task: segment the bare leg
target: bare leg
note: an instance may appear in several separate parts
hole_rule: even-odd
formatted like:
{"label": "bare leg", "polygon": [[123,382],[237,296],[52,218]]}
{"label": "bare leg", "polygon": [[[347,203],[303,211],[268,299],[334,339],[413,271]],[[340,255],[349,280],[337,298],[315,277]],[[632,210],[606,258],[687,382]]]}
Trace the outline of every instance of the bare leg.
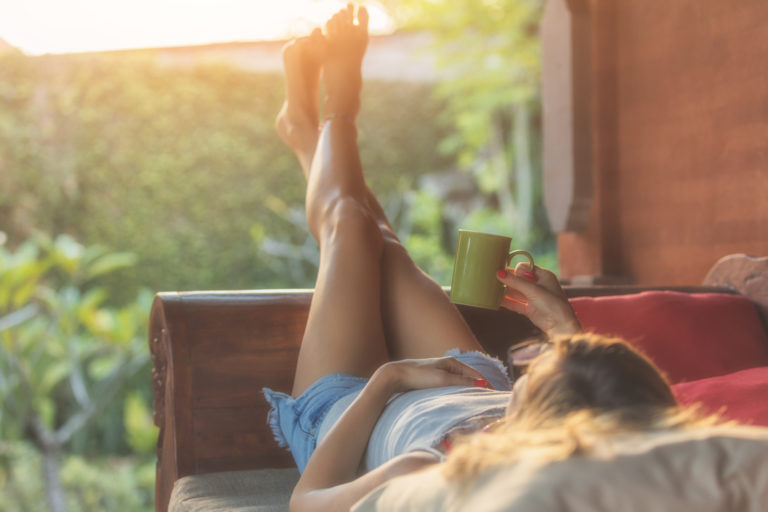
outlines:
{"label": "bare leg", "polygon": [[380,314],[382,237],[374,216],[366,206],[367,190],[363,181],[357,149],[357,135],[354,121],[359,105],[360,84],[344,79],[343,69],[359,67],[367,40],[353,23],[353,13],[350,8],[336,14],[327,24],[327,48],[325,60],[325,81],[328,92],[327,102],[341,117],[327,123],[323,129],[309,170],[306,200],[308,222],[320,245],[320,262],[317,281],[304,336],[299,354],[293,392],[296,397],[323,375],[339,372],[360,376],[370,376],[376,368],[389,359]]}
{"label": "bare leg", "polygon": [[318,139],[318,98],[320,73],[326,50],[326,40],[318,27],[310,36],[293,40],[284,47],[282,55],[285,72],[286,99],[276,120],[276,130],[286,144],[293,149],[307,179]]}
{"label": "bare leg", "polygon": [[[376,198],[365,185],[361,173],[356,186],[365,188],[365,204],[373,212],[383,237],[383,252],[380,269],[382,275],[380,303],[390,359],[441,356],[448,348],[458,348],[462,350],[483,350],[457,310],[437,283],[416,266],[397,238]],[[288,119],[289,113],[302,110],[287,108],[293,102],[300,105],[310,104],[305,98],[317,98],[317,75],[319,66],[306,63],[306,58],[299,58],[299,52],[288,52],[288,47],[285,54],[287,93],[286,104],[278,117],[277,128],[284,140],[296,153],[306,176],[310,175],[310,164],[319,138],[316,128],[317,108]],[[305,128],[292,131],[303,135],[303,139],[297,143],[296,137],[291,138],[283,127],[301,125]],[[310,223],[313,234],[319,241],[318,228]],[[360,84],[358,67],[353,83]],[[340,118],[330,123],[333,125],[346,122]],[[328,105],[328,112],[337,113],[332,105]],[[302,46],[294,46],[293,50],[307,48]],[[355,157],[359,169],[356,146]],[[347,68],[343,73],[351,73]]]}

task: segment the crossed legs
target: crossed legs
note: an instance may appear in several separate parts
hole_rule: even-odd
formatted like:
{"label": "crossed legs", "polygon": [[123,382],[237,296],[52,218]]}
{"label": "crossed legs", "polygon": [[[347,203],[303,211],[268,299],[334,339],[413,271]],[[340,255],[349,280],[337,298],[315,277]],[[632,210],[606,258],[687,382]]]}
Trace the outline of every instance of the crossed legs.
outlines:
{"label": "crossed legs", "polygon": [[[342,372],[366,377],[387,360],[441,356],[447,349],[482,350],[458,311],[437,283],[415,265],[395,234],[381,206],[365,183],[358,151],[355,118],[359,109],[359,96],[362,85],[360,67],[367,42],[367,13],[363,7],[358,10],[356,24],[354,8],[348,7],[331,18],[325,26],[325,36],[319,31],[288,44],[283,53],[286,77],[286,101],[275,123],[279,134],[294,151],[307,179],[306,211],[310,230],[320,246],[320,262],[317,282],[297,365],[293,393],[296,397],[319,378],[330,373]],[[325,110],[334,116],[318,132],[318,86],[321,67],[326,88]]]}

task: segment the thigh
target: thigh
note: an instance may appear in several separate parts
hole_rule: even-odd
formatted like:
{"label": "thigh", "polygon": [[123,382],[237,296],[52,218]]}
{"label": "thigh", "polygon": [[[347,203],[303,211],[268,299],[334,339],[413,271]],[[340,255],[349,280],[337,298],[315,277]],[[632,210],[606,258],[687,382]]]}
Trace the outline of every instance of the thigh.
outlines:
{"label": "thigh", "polygon": [[382,275],[382,315],[391,359],[437,357],[442,356],[447,350],[456,348],[462,351],[484,351],[456,306],[452,304],[442,287],[416,265],[402,245],[396,239],[385,236],[383,252]]}
{"label": "thigh", "polygon": [[379,269],[381,258],[381,235],[373,220],[363,213],[353,211],[356,206],[352,204],[353,212],[343,212],[342,218],[335,221],[333,229],[321,241],[320,262],[317,281],[299,354],[292,396],[298,396],[320,377],[335,373],[343,373],[360,377],[368,377],[381,365],[389,360],[381,319],[380,291],[381,277]]}

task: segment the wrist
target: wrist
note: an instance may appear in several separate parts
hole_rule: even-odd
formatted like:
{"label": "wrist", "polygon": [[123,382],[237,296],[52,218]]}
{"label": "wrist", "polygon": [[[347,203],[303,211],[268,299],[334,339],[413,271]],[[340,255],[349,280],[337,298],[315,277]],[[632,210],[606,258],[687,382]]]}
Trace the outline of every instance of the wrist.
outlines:
{"label": "wrist", "polygon": [[372,376],[369,382],[370,386],[381,394],[386,394],[387,398],[394,393],[400,391],[400,377],[397,365],[390,362],[384,364],[377,369]]}
{"label": "wrist", "polygon": [[547,335],[551,338],[557,336],[565,336],[577,334],[582,333],[583,331],[582,327],[577,319],[573,318],[566,321],[557,323],[555,326],[547,331]]}

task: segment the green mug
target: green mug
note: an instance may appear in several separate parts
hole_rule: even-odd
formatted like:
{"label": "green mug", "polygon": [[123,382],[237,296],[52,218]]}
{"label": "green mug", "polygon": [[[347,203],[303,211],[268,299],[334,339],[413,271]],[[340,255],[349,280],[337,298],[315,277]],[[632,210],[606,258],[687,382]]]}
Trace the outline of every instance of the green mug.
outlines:
{"label": "green mug", "polygon": [[532,256],[526,251],[517,250],[510,252],[511,238],[503,236],[465,230],[459,230],[459,237],[451,284],[450,297],[451,302],[466,305],[495,310],[499,308],[505,292],[505,287],[497,278],[496,274],[498,270],[509,266],[512,259],[518,255],[524,255],[529,261],[530,268],[535,268]]}

